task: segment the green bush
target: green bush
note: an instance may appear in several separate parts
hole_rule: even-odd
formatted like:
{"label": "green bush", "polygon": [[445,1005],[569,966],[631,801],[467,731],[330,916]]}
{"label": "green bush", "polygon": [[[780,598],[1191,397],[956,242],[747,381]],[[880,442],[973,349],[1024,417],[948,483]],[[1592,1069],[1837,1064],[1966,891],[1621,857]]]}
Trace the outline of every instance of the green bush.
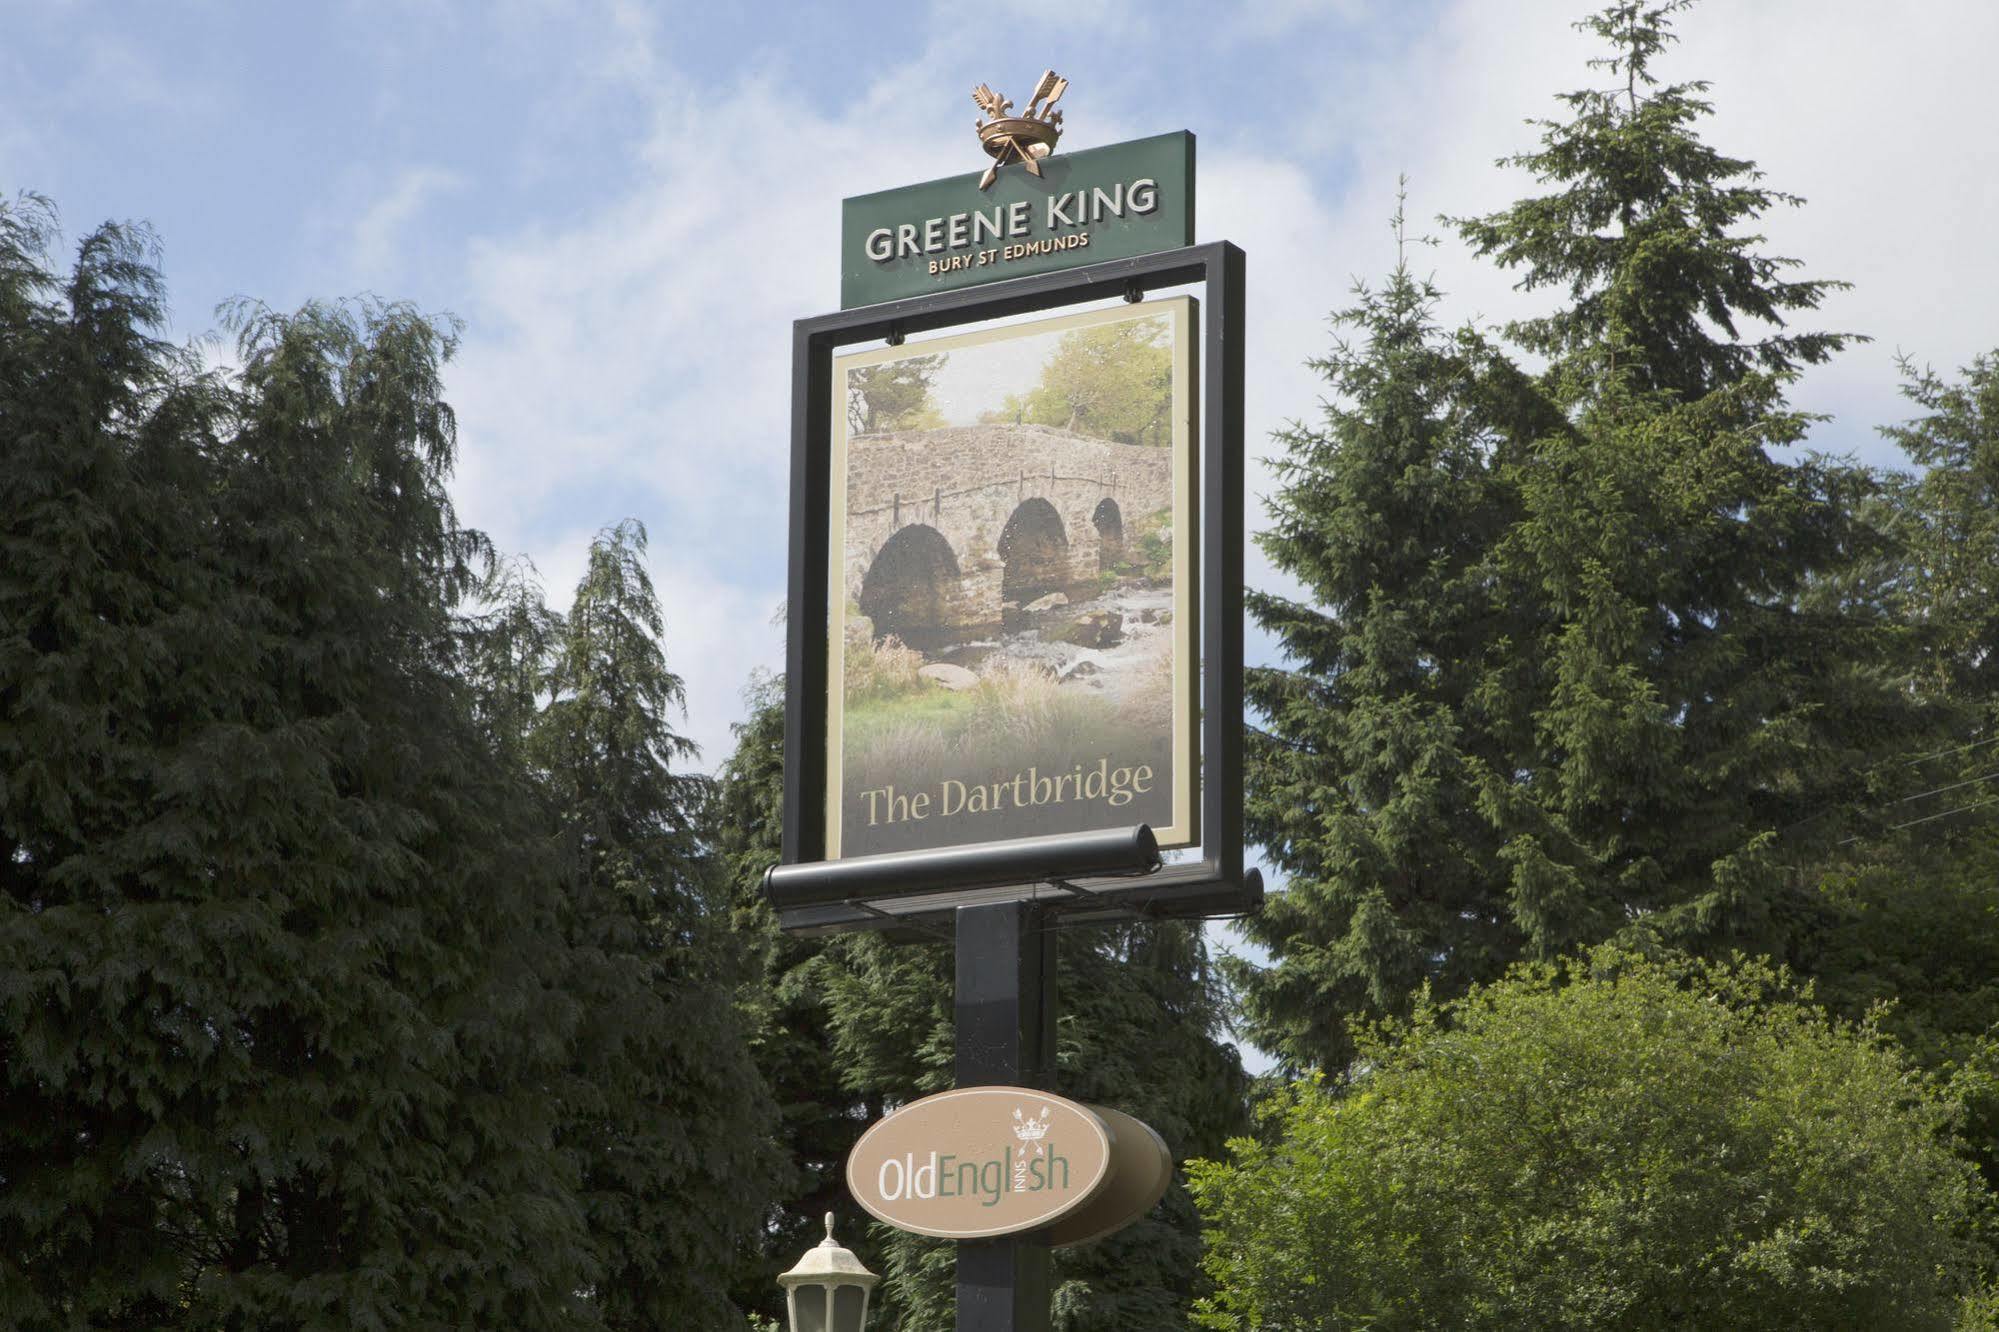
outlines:
{"label": "green bush", "polygon": [[1201,1325],[1219,1329],[1949,1328],[1974,1279],[1984,1187],[1946,1143],[1954,1108],[1910,1072],[1876,1030],[1830,1020],[1763,963],[1665,966],[1606,949],[1565,970],[1526,966],[1446,1009],[1422,1003],[1412,1021],[1371,1032],[1346,1086],[1305,1082],[1275,1097],[1261,1138],[1232,1141],[1230,1161],[1193,1163],[1191,1184],[1210,1228],[1205,1264],[1217,1290],[1201,1307]]}

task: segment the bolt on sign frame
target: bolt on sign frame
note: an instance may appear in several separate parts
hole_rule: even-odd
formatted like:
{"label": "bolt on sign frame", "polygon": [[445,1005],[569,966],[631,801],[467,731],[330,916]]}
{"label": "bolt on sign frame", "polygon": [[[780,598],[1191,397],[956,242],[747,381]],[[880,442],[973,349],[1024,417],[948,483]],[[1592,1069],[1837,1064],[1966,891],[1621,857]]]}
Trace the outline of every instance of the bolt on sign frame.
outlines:
{"label": "bolt on sign frame", "polygon": [[[962,907],[1025,901],[1059,924],[1235,915],[1253,911],[1262,901],[1261,875],[1242,864],[1242,699],[1244,256],[1232,243],[1217,242],[806,318],[794,324],[792,453],[783,855],[764,885],[786,931],[807,935],[873,928],[911,937],[950,933]],[[840,348],[976,323],[1191,286],[1207,309],[1198,334],[1199,542],[1195,555],[1199,603],[1199,861],[1163,865],[1152,829],[1133,827],[829,860],[826,812],[831,561],[834,356]]]}

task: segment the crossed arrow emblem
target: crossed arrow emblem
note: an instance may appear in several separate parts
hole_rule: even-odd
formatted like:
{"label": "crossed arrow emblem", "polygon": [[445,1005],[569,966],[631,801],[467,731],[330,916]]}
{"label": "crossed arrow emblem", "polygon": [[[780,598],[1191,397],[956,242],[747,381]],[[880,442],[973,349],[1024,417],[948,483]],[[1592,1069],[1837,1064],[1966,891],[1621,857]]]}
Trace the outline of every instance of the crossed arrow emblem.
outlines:
{"label": "crossed arrow emblem", "polygon": [[1018,117],[1010,115],[1014,103],[982,84],[973,90],[973,100],[990,118],[975,122],[982,145],[995,160],[981,178],[979,187],[982,191],[992,186],[1001,167],[1016,161],[1037,178],[1042,174],[1039,162],[1051,153],[1061,134],[1063,111],[1052,109],[1069,84],[1052,70],[1045,71],[1037,82],[1024,114]]}

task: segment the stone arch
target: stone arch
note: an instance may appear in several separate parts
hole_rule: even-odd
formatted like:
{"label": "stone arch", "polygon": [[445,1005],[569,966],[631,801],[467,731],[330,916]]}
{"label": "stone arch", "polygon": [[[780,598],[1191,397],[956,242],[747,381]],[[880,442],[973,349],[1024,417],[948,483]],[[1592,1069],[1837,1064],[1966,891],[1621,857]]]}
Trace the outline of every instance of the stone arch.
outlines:
{"label": "stone arch", "polygon": [[1070,581],[1069,544],[1059,513],[1048,500],[1037,497],[1020,502],[1008,519],[995,549],[1003,563],[1001,601],[1023,606],[1044,595],[1063,589]]}
{"label": "stone arch", "polygon": [[947,540],[936,528],[914,523],[895,532],[870,562],[857,599],[860,611],[872,621],[874,639],[878,642],[892,634],[907,646],[930,651],[950,640],[956,622],[954,589],[959,573],[957,560]]}
{"label": "stone arch", "polygon": [[1098,535],[1098,567],[1100,572],[1109,571],[1122,561],[1124,553],[1124,532],[1121,511],[1114,499],[1106,497],[1097,504],[1091,517]]}

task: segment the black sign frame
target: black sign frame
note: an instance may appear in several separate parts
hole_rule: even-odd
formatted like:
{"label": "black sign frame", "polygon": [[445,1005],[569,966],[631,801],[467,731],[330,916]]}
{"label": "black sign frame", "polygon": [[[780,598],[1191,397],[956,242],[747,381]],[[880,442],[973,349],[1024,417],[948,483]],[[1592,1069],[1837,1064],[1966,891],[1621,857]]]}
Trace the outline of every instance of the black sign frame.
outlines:
{"label": "black sign frame", "polygon": [[[1255,911],[1263,898],[1260,872],[1244,867],[1242,827],[1244,253],[1228,241],[1211,243],[805,318],[794,322],[782,864],[766,877],[765,890],[787,932],[813,935],[869,928],[934,933],[951,929],[959,906],[1032,899],[1066,924],[1134,918],[1231,916]],[[1160,866],[1155,840],[1145,828],[824,861],[830,544],[832,359],[842,347],[1120,297],[1137,302],[1149,292],[1199,284],[1206,311],[1200,332],[1200,671],[1200,861]]]}

